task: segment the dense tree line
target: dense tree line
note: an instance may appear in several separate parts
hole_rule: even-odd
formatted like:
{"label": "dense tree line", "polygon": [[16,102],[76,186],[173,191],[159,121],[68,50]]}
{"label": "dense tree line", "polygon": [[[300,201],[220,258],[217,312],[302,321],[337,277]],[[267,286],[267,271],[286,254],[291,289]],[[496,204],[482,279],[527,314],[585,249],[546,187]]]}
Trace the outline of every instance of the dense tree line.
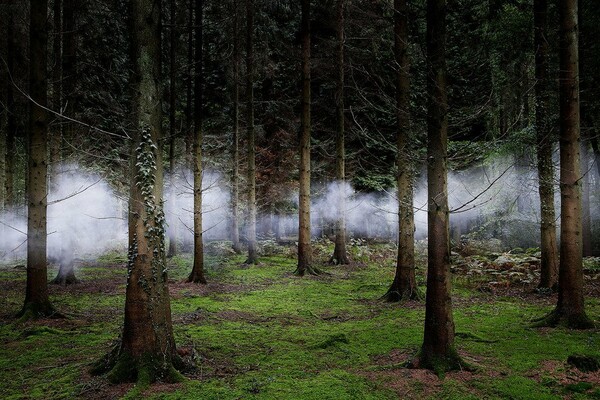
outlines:
{"label": "dense tree line", "polygon": [[[491,155],[502,154],[515,159],[515,169],[536,163],[540,203],[541,290],[558,290],[558,305],[540,324],[586,328],[592,325],[584,311],[582,257],[592,253],[590,201],[591,184],[599,182],[591,161],[599,158],[597,127],[600,102],[592,95],[599,78],[594,1],[560,0],[557,7],[543,0],[447,0],[366,2],[350,0],[330,0],[321,2],[161,0],[110,1],[32,0],[27,4],[1,4],[2,22],[2,206],[28,209],[27,290],[21,318],[57,315],[48,298],[46,275],[46,197],[54,166],[73,161],[102,172],[116,190],[129,197],[129,255],[124,328],[120,346],[98,368],[116,381],[139,378],[179,380],[167,285],[163,169],[167,164],[172,186],[178,164],[192,171],[194,264],[188,282],[204,284],[203,219],[203,171],[216,170],[224,175],[231,193],[229,231],[234,251],[248,250],[247,264],[258,264],[257,240],[259,233],[279,235],[277,227],[259,228],[257,215],[297,213],[298,275],[322,273],[318,261],[312,258],[311,197],[330,183],[336,184],[335,218],[330,227],[336,246],[329,262],[346,265],[345,181],[351,182],[355,191],[382,194],[395,189],[398,207],[396,276],[384,298],[391,301],[420,298],[414,275],[414,186],[418,175],[427,177],[428,268],[424,343],[414,365],[442,371],[466,367],[455,352],[450,280],[450,208],[448,200],[448,170],[463,170],[484,163]],[[554,180],[560,180],[560,246],[555,235]],[[170,235],[169,255],[177,252],[177,235]],[[557,172],[553,157],[556,149],[561,153]],[[297,208],[291,196],[297,190]]]}

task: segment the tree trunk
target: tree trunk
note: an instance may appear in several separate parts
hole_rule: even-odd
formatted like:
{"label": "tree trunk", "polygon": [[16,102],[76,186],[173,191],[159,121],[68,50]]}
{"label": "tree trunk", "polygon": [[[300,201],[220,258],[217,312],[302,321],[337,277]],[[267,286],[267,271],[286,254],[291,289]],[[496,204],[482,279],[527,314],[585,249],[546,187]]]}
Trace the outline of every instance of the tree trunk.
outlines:
{"label": "tree trunk", "polygon": [[561,201],[561,222],[558,302],[554,311],[540,321],[537,325],[564,325],[570,328],[580,329],[591,328],[593,324],[586,314],[584,308],[582,250],[582,221],[581,174],[579,147],[580,134],[578,34],[578,13],[577,0],[559,0],[560,35],[560,73],[559,77],[560,103],[560,175]]}
{"label": "tree trunk", "polygon": [[[192,96],[192,89],[193,85],[192,76],[192,67],[194,63],[193,54],[193,49],[194,17],[193,19],[194,11],[194,4],[195,0],[189,0],[188,15],[188,43],[187,52],[186,97],[186,108],[185,112],[186,116],[186,133],[184,137],[185,149],[186,157],[192,154],[193,132],[192,124],[193,126],[192,105],[193,101]],[[190,165],[190,159],[186,159],[186,166]]]}
{"label": "tree trunk", "polygon": [[335,102],[336,110],[337,129],[336,136],[336,161],[337,209],[337,218],[335,228],[335,242],[333,254],[329,263],[338,264],[349,264],[349,261],[346,250],[346,235],[345,210],[346,206],[345,191],[345,128],[344,105],[344,46],[345,42],[344,23],[344,16],[345,0],[337,0],[337,76]]}
{"label": "tree trunk", "polygon": [[447,133],[448,123],[447,106],[445,50],[446,36],[446,0],[427,0],[427,62],[429,103],[427,120],[428,132],[427,156],[428,160],[428,264],[424,339],[417,365],[425,368],[432,369],[438,373],[461,368],[463,365],[454,348],[454,325],[452,312],[450,271],[449,215],[447,185]]}
{"label": "tree trunk", "polygon": [[[63,0],[63,34],[62,81],[62,94],[64,105],[64,114],[72,118],[75,117],[75,106],[76,98],[75,94],[76,88],[76,63],[77,37],[75,17],[75,0]],[[73,123],[65,121],[63,131],[63,135],[70,143],[75,144],[80,136],[76,134]]]}
{"label": "tree trunk", "polygon": [[241,249],[239,231],[239,144],[240,94],[240,67],[241,63],[240,50],[239,17],[239,10],[237,0],[234,4],[234,8],[233,12],[234,16],[233,36],[234,40],[233,47],[233,51],[234,63],[233,67],[234,83],[233,125],[233,147],[232,151],[233,155],[232,165],[232,198],[231,207],[232,211],[231,228],[231,233],[232,247],[236,254],[241,254]]}
{"label": "tree trunk", "polygon": [[202,131],[203,113],[202,93],[204,80],[203,69],[203,0],[196,0],[195,17],[195,55],[194,116],[193,160],[194,170],[194,204],[193,208],[194,228],[194,261],[193,268],[188,278],[188,282],[207,284],[204,274],[203,232],[202,221],[202,149],[203,133]]}
{"label": "tree trunk", "polygon": [[554,198],[554,169],[552,157],[552,137],[550,123],[550,108],[548,70],[549,43],[547,41],[547,0],[534,0],[534,31],[535,65],[536,127],[537,149],[537,162],[539,186],[541,224],[540,229],[541,257],[541,274],[538,289],[556,289],[558,274],[558,253],[556,233]]}
{"label": "tree trunk", "polygon": [[[175,209],[175,160],[176,132],[175,125],[176,121],[175,117],[176,95],[175,71],[176,67],[176,22],[176,4],[175,0],[171,0],[170,5],[170,23],[171,27],[170,36],[169,59],[170,88],[169,91],[169,168],[170,172],[169,179],[170,183],[169,202],[171,212],[174,213]],[[169,245],[167,257],[174,257],[177,253],[177,219],[173,217],[169,231]]]}
{"label": "tree trunk", "polygon": [[255,155],[255,139],[254,116],[254,93],[253,89],[254,79],[253,69],[254,69],[253,33],[254,29],[254,0],[246,0],[246,9],[247,15],[246,22],[247,26],[246,39],[246,96],[247,110],[246,108],[247,138],[248,186],[248,220],[247,229],[248,257],[245,264],[257,264],[256,238],[256,178]]}
{"label": "tree trunk", "polygon": [[48,115],[46,111],[48,79],[47,74],[47,47],[48,41],[47,0],[32,0],[30,10],[30,94],[33,101],[30,104],[30,113],[28,137],[28,209],[27,272],[26,295],[24,305],[17,317],[25,319],[53,315],[55,312],[49,300],[47,284],[47,152]]}
{"label": "tree trunk", "polygon": [[310,87],[311,83],[310,64],[311,53],[310,50],[310,0],[301,0],[301,6],[302,10],[301,21],[302,63],[302,77],[301,122],[299,142],[300,163],[299,186],[299,224],[298,247],[298,263],[295,274],[302,276],[307,273],[315,275],[319,273],[318,269],[312,267],[311,230],[310,211],[310,179],[311,175],[310,164],[310,153],[311,119],[310,111],[311,103],[311,92]]}
{"label": "tree trunk", "polygon": [[[62,112],[62,95],[61,91],[62,81],[61,67],[62,61],[62,0],[54,0],[53,14],[53,48],[52,85],[52,107],[55,112]],[[56,164],[60,163],[62,132],[62,122],[57,116],[53,120],[50,142],[50,163],[52,172],[56,170]]]}
{"label": "tree trunk", "polygon": [[582,139],[580,145],[582,172],[581,185],[582,183],[582,253],[583,257],[587,257],[592,256],[592,237],[590,203],[590,172],[592,169],[589,164],[589,160],[588,139]]}
{"label": "tree trunk", "polygon": [[59,270],[57,275],[52,281],[53,284],[66,285],[75,284],[80,282],[76,277],[75,274],[73,250],[74,244],[73,242],[68,242],[61,245],[60,254],[58,258],[59,266]]}
{"label": "tree trunk", "polygon": [[394,0],[394,24],[395,44],[394,51],[397,71],[396,82],[396,112],[397,170],[398,224],[398,249],[395,278],[384,298],[388,301],[397,301],[409,299],[416,299],[420,297],[416,283],[415,274],[414,247],[414,234],[415,228],[413,206],[413,189],[414,169],[412,163],[412,140],[410,132],[410,87],[408,45],[408,10],[406,0]]}
{"label": "tree trunk", "polygon": [[165,238],[162,196],[163,171],[160,145],[161,141],[160,38],[160,6],[153,0],[133,0],[132,5],[132,32],[134,47],[134,66],[135,70],[138,129],[134,136],[130,192],[130,205],[133,239],[129,246],[128,274],[125,305],[125,317],[121,344],[117,355],[106,366],[110,368],[109,379],[112,383],[135,381],[142,385],[159,380],[171,382],[181,380],[181,376],[174,370],[173,363],[176,353],[172,327],[164,242]]}
{"label": "tree trunk", "polygon": [[[16,202],[14,190],[14,176],[15,156],[16,152],[15,143],[16,132],[17,128],[14,95],[14,88],[11,80],[6,79],[7,126],[5,171],[5,204],[12,207]],[[7,70],[10,75],[14,77],[14,57],[16,49],[15,40],[14,17],[12,7],[8,9],[7,38]]]}

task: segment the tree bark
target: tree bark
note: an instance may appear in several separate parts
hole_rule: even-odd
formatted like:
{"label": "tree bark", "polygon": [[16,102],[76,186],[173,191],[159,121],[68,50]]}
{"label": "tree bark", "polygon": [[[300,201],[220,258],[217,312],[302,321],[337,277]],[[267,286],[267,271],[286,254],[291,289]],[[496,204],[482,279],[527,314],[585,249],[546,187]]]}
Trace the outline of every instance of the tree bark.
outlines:
{"label": "tree bark", "polygon": [[254,42],[253,38],[254,34],[254,0],[246,0],[246,60],[246,111],[247,135],[248,189],[248,220],[247,229],[248,257],[245,264],[257,264],[256,236],[256,176],[255,153],[254,101],[254,92],[253,88],[254,80]]}
{"label": "tree bark", "polygon": [[538,289],[556,289],[558,277],[558,253],[556,233],[554,198],[554,169],[552,157],[552,147],[553,141],[550,123],[550,107],[548,69],[549,44],[547,40],[547,0],[534,0],[534,31],[535,65],[536,126],[538,179],[539,183],[540,209],[541,274]]}
{"label": "tree bark", "polygon": [[590,172],[592,169],[589,164],[589,158],[588,140],[586,138],[581,140],[580,146],[582,171],[581,186],[582,184],[582,253],[583,257],[587,257],[592,256],[592,235],[590,201],[591,192],[590,191]]}
{"label": "tree bark", "polygon": [[347,265],[349,261],[346,249],[346,226],[345,215],[346,201],[345,190],[346,186],[345,181],[345,127],[344,104],[344,53],[345,37],[344,26],[345,0],[337,0],[336,8],[337,14],[337,75],[335,101],[337,127],[336,136],[336,155],[337,217],[335,228],[335,242],[333,254],[329,263]]}
{"label": "tree bark", "polygon": [[394,51],[397,71],[396,80],[396,131],[397,157],[396,161],[397,169],[398,225],[398,248],[395,277],[390,287],[384,297],[387,301],[396,301],[419,298],[420,294],[416,285],[414,253],[414,233],[415,229],[413,205],[413,191],[414,169],[412,163],[412,139],[410,131],[410,86],[408,46],[408,9],[406,0],[394,0],[394,32],[395,42]]}
{"label": "tree bark", "polygon": [[194,137],[193,144],[194,186],[194,261],[193,268],[188,278],[188,282],[207,284],[204,272],[203,234],[202,219],[202,150],[203,133],[202,129],[203,115],[203,85],[204,81],[203,70],[203,0],[196,0],[195,17],[195,51],[194,55],[195,61],[194,106]]}
{"label": "tree bark", "polygon": [[[16,202],[14,190],[14,178],[15,156],[16,151],[15,146],[15,139],[17,131],[16,113],[14,95],[14,89],[12,80],[6,79],[7,125],[5,170],[5,204],[12,207]],[[7,35],[6,39],[7,43],[7,70],[11,77],[15,77],[14,58],[16,49],[15,40],[14,17],[12,7],[8,9]]]}
{"label": "tree bark", "polygon": [[[64,104],[64,114],[72,118],[74,118],[76,97],[75,92],[76,90],[77,36],[75,16],[75,0],[63,0],[63,35],[62,80],[62,96]],[[63,125],[63,135],[70,143],[75,144],[79,140],[72,123],[65,121]]]}
{"label": "tree bark", "polygon": [[310,166],[311,112],[311,80],[310,61],[311,57],[310,22],[310,0],[301,0],[301,31],[302,53],[302,67],[301,122],[299,142],[300,163],[299,186],[299,217],[298,262],[297,268],[295,274],[302,276],[307,273],[315,275],[319,273],[318,269],[314,268],[312,264],[311,232],[310,209],[310,183],[311,171]]}
{"label": "tree bark", "polygon": [[[175,158],[176,136],[175,120],[176,92],[176,76],[175,72],[176,66],[176,36],[177,32],[176,27],[176,4],[175,0],[170,0],[170,30],[169,63],[169,75],[170,79],[169,98],[169,173],[170,188],[169,197],[169,205],[172,213],[174,212],[175,196]],[[173,217],[169,231],[169,244],[167,257],[174,257],[177,253],[177,219]]]}
{"label": "tree bark", "polygon": [[173,337],[164,242],[165,238],[162,195],[163,171],[160,145],[161,141],[160,38],[160,3],[155,0],[135,0],[131,3],[132,33],[134,48],[134,60],[138,129],[134,136],[132,151],[132,164],[130,192],[130,221],[133,225],[132,240],[129,245],[129,254],[124,325],[121,343],[116,356],[108,362],[109,373],[108,377],[111,382],[135,381],[143,385],[159,380],[170,382],[182,380],[173,367],[173,361],[177,355]]}
{"label": "tree bark", "polygon": [[[62,106],[62,75],[61,71],[62,63],[62,0],[54,0],[53,13],[53,55],[52,78],[52,107],[54,111],[61,112]],[[56,170],[55,166],[60,162],[62,134],[62,121],[57,117],[55,117],[51,132],[50,143],[50,163],[52,171]]]}
{"label": "tree bark", "polygon": [[560,35],[560,73],[559,77],[560,105],[560,177],[561,199],[561,220],[559,282],[558,301],[555,310],[536,324],[539,325],[562,325],[576,329],[584,329],[593,327],[592,321],[587,317],[584,307],[582,251],[582,217],[580,143],[579,74],[578,40],[578,0],[559,0]]}
{"label": "tree bark", "polygon": [[47,283],[47,163],[48,117],[46,110],[48,104],[47,93],[48,86],[47,65],[47,49],[48,43],[47,0],[32,0],[30,10],[30,93],[32,100],[30,104],[30,114],[28,136],[28,188],[27,193],[28,203],[27,252],[27,277],[25,303],[22,309],[17,316],[24,319],[53,315],[55,311],[49,300]]}
{"label": "tree bark", "polygon": [[440,374],[447,371],[461,368],[463,365],[454,348],[454,337],[455,331],[452,312],[450,270],[449,216],[447,185],[447,131],[448,127],[445,48],[446,38],[446,0],[427,0],[427,60],[428,84],[427,89],[429,96],[427,123],[428,131],[427,162],[428,190],[428,264],[424,339],[417,365],[421,367],[431,369]]}
{"label": "tree bark", "polygon": [[240,67],[241,63],[240,46],[239,21],[239,8],[236,0],[234,3],[234,13],[233,39],[234,37],[233,50],[234,63],[233,65],[234,84],[233,124],[233,147],[232,151],[233,155],[232,164],[232,201],[231,206],[232,210],[231,229],[231,233],[232,247],[236,254],[240,254],[241,250],[239,230],[239,138],[240,130],[239,126],[240,112]]}

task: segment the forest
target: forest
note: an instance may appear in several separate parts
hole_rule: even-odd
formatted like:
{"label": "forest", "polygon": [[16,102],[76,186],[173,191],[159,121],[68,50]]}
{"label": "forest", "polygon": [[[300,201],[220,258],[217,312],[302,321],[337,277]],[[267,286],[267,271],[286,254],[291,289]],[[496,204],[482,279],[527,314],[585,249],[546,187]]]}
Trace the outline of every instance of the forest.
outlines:
{"label": "forest", "polygon": [[600,96],[600,10],[595,0],[28,0],[0,1],[0,399],[600,399]]}

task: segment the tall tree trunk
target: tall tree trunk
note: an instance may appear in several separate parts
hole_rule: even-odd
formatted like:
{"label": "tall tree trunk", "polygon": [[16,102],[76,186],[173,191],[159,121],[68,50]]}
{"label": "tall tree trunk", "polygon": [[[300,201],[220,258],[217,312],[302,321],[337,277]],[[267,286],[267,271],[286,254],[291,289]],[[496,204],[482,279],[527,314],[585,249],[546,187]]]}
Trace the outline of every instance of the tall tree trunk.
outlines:
{"label": "tall tree trunk", "polygon": [[254,0],[246,0],[246,26],[247,30],[246,35],[246,105],[247,141],[248,182],[248,220],[247,229],[248,257],[245,264],[257,264],[256,235],[256,178],[255,155],[255,139],[254,116],[254,93],[253,89],[254,79],[253,68],[254,70],[254,51],[253,47],[254,23]]}
{"label": "tall tree trunk", "polygon": [[239,135],[240,131],[239,127],[240,111],[240,67],[241,63],[240,48],[239,19],[239,7],[237,1],[234,1],[234,8],[233,12],[234,16],[233,37],[234,38],[233,49],[234,64],[233,66],[234,84],[233,125],[233,147],[232,151],[233,155],[232,165],[232,199],[231,206],[232,210],[231,227],[231,233],[232,247],[235,252],[240,255],[241,251],[239,229]]}
{"label": "tall tree trunk", "polygon": [[559,0],[560,35],[560,73],[559,77],[560,103],[560,167],[561,213],[559,284],[558,301],[555,310],[539,322],[538,325],[564,325],[571,328],[579,329],[592,328],[593,324],[586,314],[584,308],[582,250],[582,222],[581,171],[579,147],[580,133],[578,33],[578,0]]}
{"label": "tall tree trunk", "polygon": [[415,229],[413,205],[413,189],[414,169],[412,163],[412,140],[410,130],[410,86],[408,46],[408,10],[406,0],[394,0],[394,25],[395,44],[394,51],[397,71],[396,80],[396,127],[397,157],[396,161],[397,169],[398,225],[398,249],[395,278],[384,298],[388,301],[399,301],[405,299],[417,299],[420,295],[416,284],[415,273],[414,246],[414,233]]}
{"label": "tall tree trunk", "polygon": [[134,138],[132,150],[132,164],[130,192],[130,206],[133,235],[130,243],[123,332],[120,346],[115,357],[109,357],[106,368],[111,369],[108,377],[111,382],[138,381],[141,385],[159,380],[171,382],[182,380],[172,365],[176,352],[172,326],[164,242],[165,238],[162,195],[163,173],[161,150],[161,100],[160,78],[161,74],[160,57],[160,3],[155,0],[133,0],[131,4],[132,32],[134,51],[134,62],[138,126]]}
{"label": "tall tree trunk", "polygon": [[25,319],[51,315],[56,313],[49,300],[47,284],[47,145],[48,136],[47,93],[48,84],[47,67],[47,47],[48,43],[47,0],[32,0],[30,10],[30,93],[32,100],[30,104],[30,113],[28,137],[28,188],[27,193],[28,203],[27,252],[27,274],[26,295],[24,305],[18,316]]}
{"label": "tall tree trunk", "polygon": [[446,38],[446,0],[427,0],[427,59],[428,85],[427,89],[429,96],[427,123],[428,129],[427,163],[428,189],[428,266],[424,339],[419,358],[419,366],[433,370],[439,373],[460,368],[462,363],[454,348],[454,337],[455,331],[452,312],[450,270],[449,216],[447,185],[447,133],[448,123],[447,106],[445,50]]}
{"label": "tall tree trunk", "polygon": [[[16,152],[15,145],[15,139],[17,132],[16,114],[14,96],[14,88],[12,80],[6,79],[7,125],[5,170],[5,202],[7,206],[13,206],[16,202],[14,190],[14,179],[15,157]],[[7,34],[6,38],[7,44],[7,70],[10,76],[14,77],[15,68],[14,67],[14,57],[16,49],[15,41],[14,16],[12,6],[8,11]]]}
{"label": "tall tree trunk", "polygon": [[[170,79],[169,98],[169,168],[170,172],[169,179],[170,183],[169,204],[172,214],[175,209],[175,158],[176,136],[175,121],[176,91],[176,76],[175,72],[176,66],[176,36],[177,32],[176,27],[176,0],[170,0],[170,23],[171,27],[170,36],[169,59],[169,75]],[[169,231],[169,245],[167,257],[174,257],[177,253],[177,219],[173,217]]]}
{"label": "tall tree trunk", "polygon": [[[53,14],[53,48],[52,85],[52,109],[57,112],[62,112],[62,72],[61,74],[62,66],[62,0],[54,0]],[[62,121],[55,117],[50,139],[50,163],[52,172],[56,170],[55,165],[60,162],[62,133]]]}
{"label": "tall tree trunk", "polygon": [[[77,36],[75,14],[76,0],[63,0],[63,37],[62,90],[62,94],[64,105],[64,114],[72,118],[75,117],[75,105],[76,99],[75,92],[76,90]],[[76,134],[73,123],[66,121],[64,122],[63,136],[71,143],[75,144],[79,135]]]}
{"label": "tall tree trunk", "polygon": [[550,117],[550,109],[548,67],[549,44],[547,40],[547,0],[534,0],[534,31],[535,65],[536,127],[537,149],[537,162],[539,186],[541,224],[540,229],[541,257],[541,274],[538,288],[556,289],[558,277],[558,253],[556,233],[554,198],[554,169],[552,157],[552,131],[549,123]]}
{"label": "tall tree trunk", "polygon": [[[186,108],[185,112],[186,116],[186,133],[184,137],[185,151],[186,156],[192,154],[193,132],[193,126],[192,105],[193,101],[192,96],[192,89],[193,85],[192,74],[192,67],[194,62],[193,55],[193,40],[194,28],[193,30],[194,22],[194,4],[195,0],[189,0],[188,13],[188,42],[187,53],[186,94]],[[190,165],[188,158],[187,160],[187,165]]]}
{"label": "tall tree trunk", "polygon": [[346,210],[345,181],[345,128],[344,105],[344,49],[345,39],[344,24],[345,0],[337,0],[336,10],[337,14],[337,75],[335,99],[337,128],[336,137],[336,159],[337,211],[337,217],[335,229],[335,244],[333,254],[329,262],[335,264],[349,264],[349,261],[346,250],[346,231],[345,214]]}
{"label": "tall tree trunk", "polygon": [[202,151],[203,131],[202,133],[203,112],[202,93],[204,80],[203,69],[203,0],[196,0],[195,17],[195,57],[194,112],[193,165],[194,177],[194,204],[193,208],[194,230],[194,261],[193,268],[188,278],[188,282],[207,284],[204,274],[203,232],[202,221]]}
{"label": "tall tree trunk", "polygon": [[589,154],[588,142],[587,138],[582,138],[580,145],[582,172],[581,185],[582,183],[582,253],[583,257],[587,257],[592,256],[592,237],[590,203],[590,172],[592,169],[589,164],[590,159]]}
{"label": "tall tree trunk", "polygon": [[312,261],[310,207],[310,179],[311,175],[310,164],[311,113],[310,115],[311,103],[311,92],[310,87],[311,83],[310,64],[311,55],[310,24],[310,0],[301,0],[301,10],[302,72],[301,125],[299,139],[300,166],[299,183],[299,220],[298,255],[298,263],[295,274],[302,276],[307,273],[316,275],[320,271],[312,266]]}

